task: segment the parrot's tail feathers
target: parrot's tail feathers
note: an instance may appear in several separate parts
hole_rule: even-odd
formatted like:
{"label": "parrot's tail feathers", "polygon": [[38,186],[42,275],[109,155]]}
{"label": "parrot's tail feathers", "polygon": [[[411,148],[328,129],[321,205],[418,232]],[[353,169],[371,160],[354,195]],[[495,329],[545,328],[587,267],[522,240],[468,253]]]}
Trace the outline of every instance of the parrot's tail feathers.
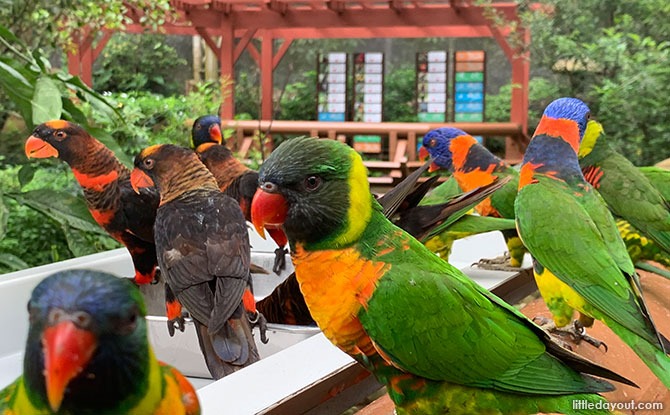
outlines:
{"label": "parrot's tail feathers", "polygon": [[248,323],[244,317],[240,319],[230,319],[223,329],[214,334],[210,334],[207,327],[194,320],[199,343],[202,352],[207,366],[211,374],[214,379],[219,379],[255,362],[259,360],[258,352]]}
{"label": "parrot's tail feathers", "polygon": [[[607,319],[606,323],[614,332],[619,337],[632,349],[667,388],[670,389],[670,358],[658,345],[654,344],[643,338],[614,321]],[[663,342],[668,342],[663,336],[660,336]]]}

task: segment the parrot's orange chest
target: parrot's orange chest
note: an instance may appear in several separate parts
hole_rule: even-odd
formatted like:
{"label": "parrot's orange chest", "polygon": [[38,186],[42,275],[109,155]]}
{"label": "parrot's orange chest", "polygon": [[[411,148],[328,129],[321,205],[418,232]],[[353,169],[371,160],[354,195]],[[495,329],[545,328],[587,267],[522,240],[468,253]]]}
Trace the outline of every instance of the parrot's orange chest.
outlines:
{"label": "parrot's orange chest", "polygon": [[[465,192],[473,190],[479,187],[487,185],[494,182],[496,178],[493,174],[496,165],[492,165],[486,170],[476,169],[468,171],[456,170],[454,172],[454,176],[460,188]],[[490,196],[477,205],[475,209],[481,216],[500,216],[496,209],[491,204]]]}
{"label": "parrot's orange chest", "polygon": [[366,306],[376,287],[377,282],[390,266],[382,262],[375,262],[361,257],[359,252],[352,248],[337,250],[305,251],[299,245],[292,257],[301,291],[313,317],[327,338],[347,353],[354,354],[364,353],[368,355],[372,352],[369,339],[358,318],[359,311]]}

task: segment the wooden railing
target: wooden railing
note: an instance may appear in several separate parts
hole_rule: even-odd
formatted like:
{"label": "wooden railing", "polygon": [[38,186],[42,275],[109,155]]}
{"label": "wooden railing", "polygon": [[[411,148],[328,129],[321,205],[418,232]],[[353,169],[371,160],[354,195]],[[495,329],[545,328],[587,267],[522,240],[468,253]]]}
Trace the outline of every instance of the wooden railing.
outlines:
{"label": "wooden railing", "polygon": [[433,129],[448,126],[459,128],[473,135],[479,135],[487,137],[498,136],[509,137],[518,143],[521,148],[525,147],[526,139],[519,124],[508,122],[486,123],[403,123],[391,122],[379,123],[345,122],[289,121],[224,120],[221,127],[234,130],[234,148],[244,159],[258,134],[281,135],[304,135],[334,139],[347,142],[348,138],[357,135],[378,135],[382,137],[385,152],[379,154],[379,160],[369,160],[364,163],[372,173],[370,180],[371,184],[392,185],[399,181],[413,168],[421,164],[417,160],[417,139]]}

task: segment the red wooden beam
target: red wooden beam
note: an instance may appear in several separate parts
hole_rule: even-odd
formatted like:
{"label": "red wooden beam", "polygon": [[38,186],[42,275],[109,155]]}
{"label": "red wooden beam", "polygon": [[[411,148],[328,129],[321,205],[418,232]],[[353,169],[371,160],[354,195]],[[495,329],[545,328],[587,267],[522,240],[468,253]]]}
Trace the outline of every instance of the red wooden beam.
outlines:
{"label": "red wooden beam", "polygon": [[254,29],[247,29],[244,34],[238,42],[234,50],[234,61],[236,62],[239,58],[242,53],[256,33],[257,29],[253,28]]}
{"label": "red wooden beam", "polygon": [[260,66],[261,72],[261,119],[269,120],[273,120],[273,65],[274,39],[270,30],[263,30],[263,37],[261,47],[261,62]]}
{"label": "red wooden beam", "polygon": [[103,50],[114,33],[114,31],[108,30],[104,30],[103,33],[102,37],[97,43],[93,51],[93,55],[92,57],[93,61],[97,60],[97,59],[102,51]]}
{"label": "red wooden beam", "polygon": [[258,66],[260,67],[261,63],[261,54],[253,43],[249,43],[247,46],[247,50],[251,57]]}
{"label": "red wooden beam", "polygon": [[275,69],[278,65],[285,54],[289,48],[293,41],[293,38],[288,37],[290,38],[284,38],[283,42],[276,53],[275,54],[273,58],[272,64],[272,68]]}
{"label": "red wooden beam", "polygon": [[201,36],[210,49],[214,52],[218,59],[222,60],[221,59],[219,47],[216,43],[212,37],[205,28],[196,26],[195,29],[197,33]]}
{"label": "red wooden beam", "polygon": [[220,33],[222,37],[221,40],[221,45],[219,53],[220,71],[222,78],[226,77],[229,83],[221,82],[221,91],[223,100],[220,113],[221,118],[226,119],[232,119],[235,112],[234,107],[234,32],[232,19],[229,17],[221,19]]}

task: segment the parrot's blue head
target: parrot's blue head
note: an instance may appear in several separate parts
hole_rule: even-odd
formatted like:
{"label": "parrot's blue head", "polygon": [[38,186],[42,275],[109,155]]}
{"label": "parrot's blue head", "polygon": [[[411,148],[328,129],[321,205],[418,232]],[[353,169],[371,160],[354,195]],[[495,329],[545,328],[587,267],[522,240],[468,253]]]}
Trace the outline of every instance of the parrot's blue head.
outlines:
{"label": "parrot's blue head", "polygon": [[197,149],[201,144],[208,143],[212,143],[223,144],[223,138],[221,130],[221,119],[215,115],[206,115],[200,117],[195,120],[192,129],[191,144],[193,149]]}
{"label": "parrot's blue head", "polygon": [[460,136],[467,136],[468,134],[459,129],[451,127],[444,127],[429,131],[423,138],[422,145],[420,152],[422,156],[430,155],[434,159],[434,163],[441,168],[449,170],[453,170],[453,155],[450,149],[452,140]]}
{"label": "parrot's blue head", "polygon": [[584,102],[576,98],[564,97],[555,100],[548,105],[544,111],[543,116],[558,119],[565,119],[573,121],[578,124],[580,140],[583,136],[590,116],[590,109]]}

